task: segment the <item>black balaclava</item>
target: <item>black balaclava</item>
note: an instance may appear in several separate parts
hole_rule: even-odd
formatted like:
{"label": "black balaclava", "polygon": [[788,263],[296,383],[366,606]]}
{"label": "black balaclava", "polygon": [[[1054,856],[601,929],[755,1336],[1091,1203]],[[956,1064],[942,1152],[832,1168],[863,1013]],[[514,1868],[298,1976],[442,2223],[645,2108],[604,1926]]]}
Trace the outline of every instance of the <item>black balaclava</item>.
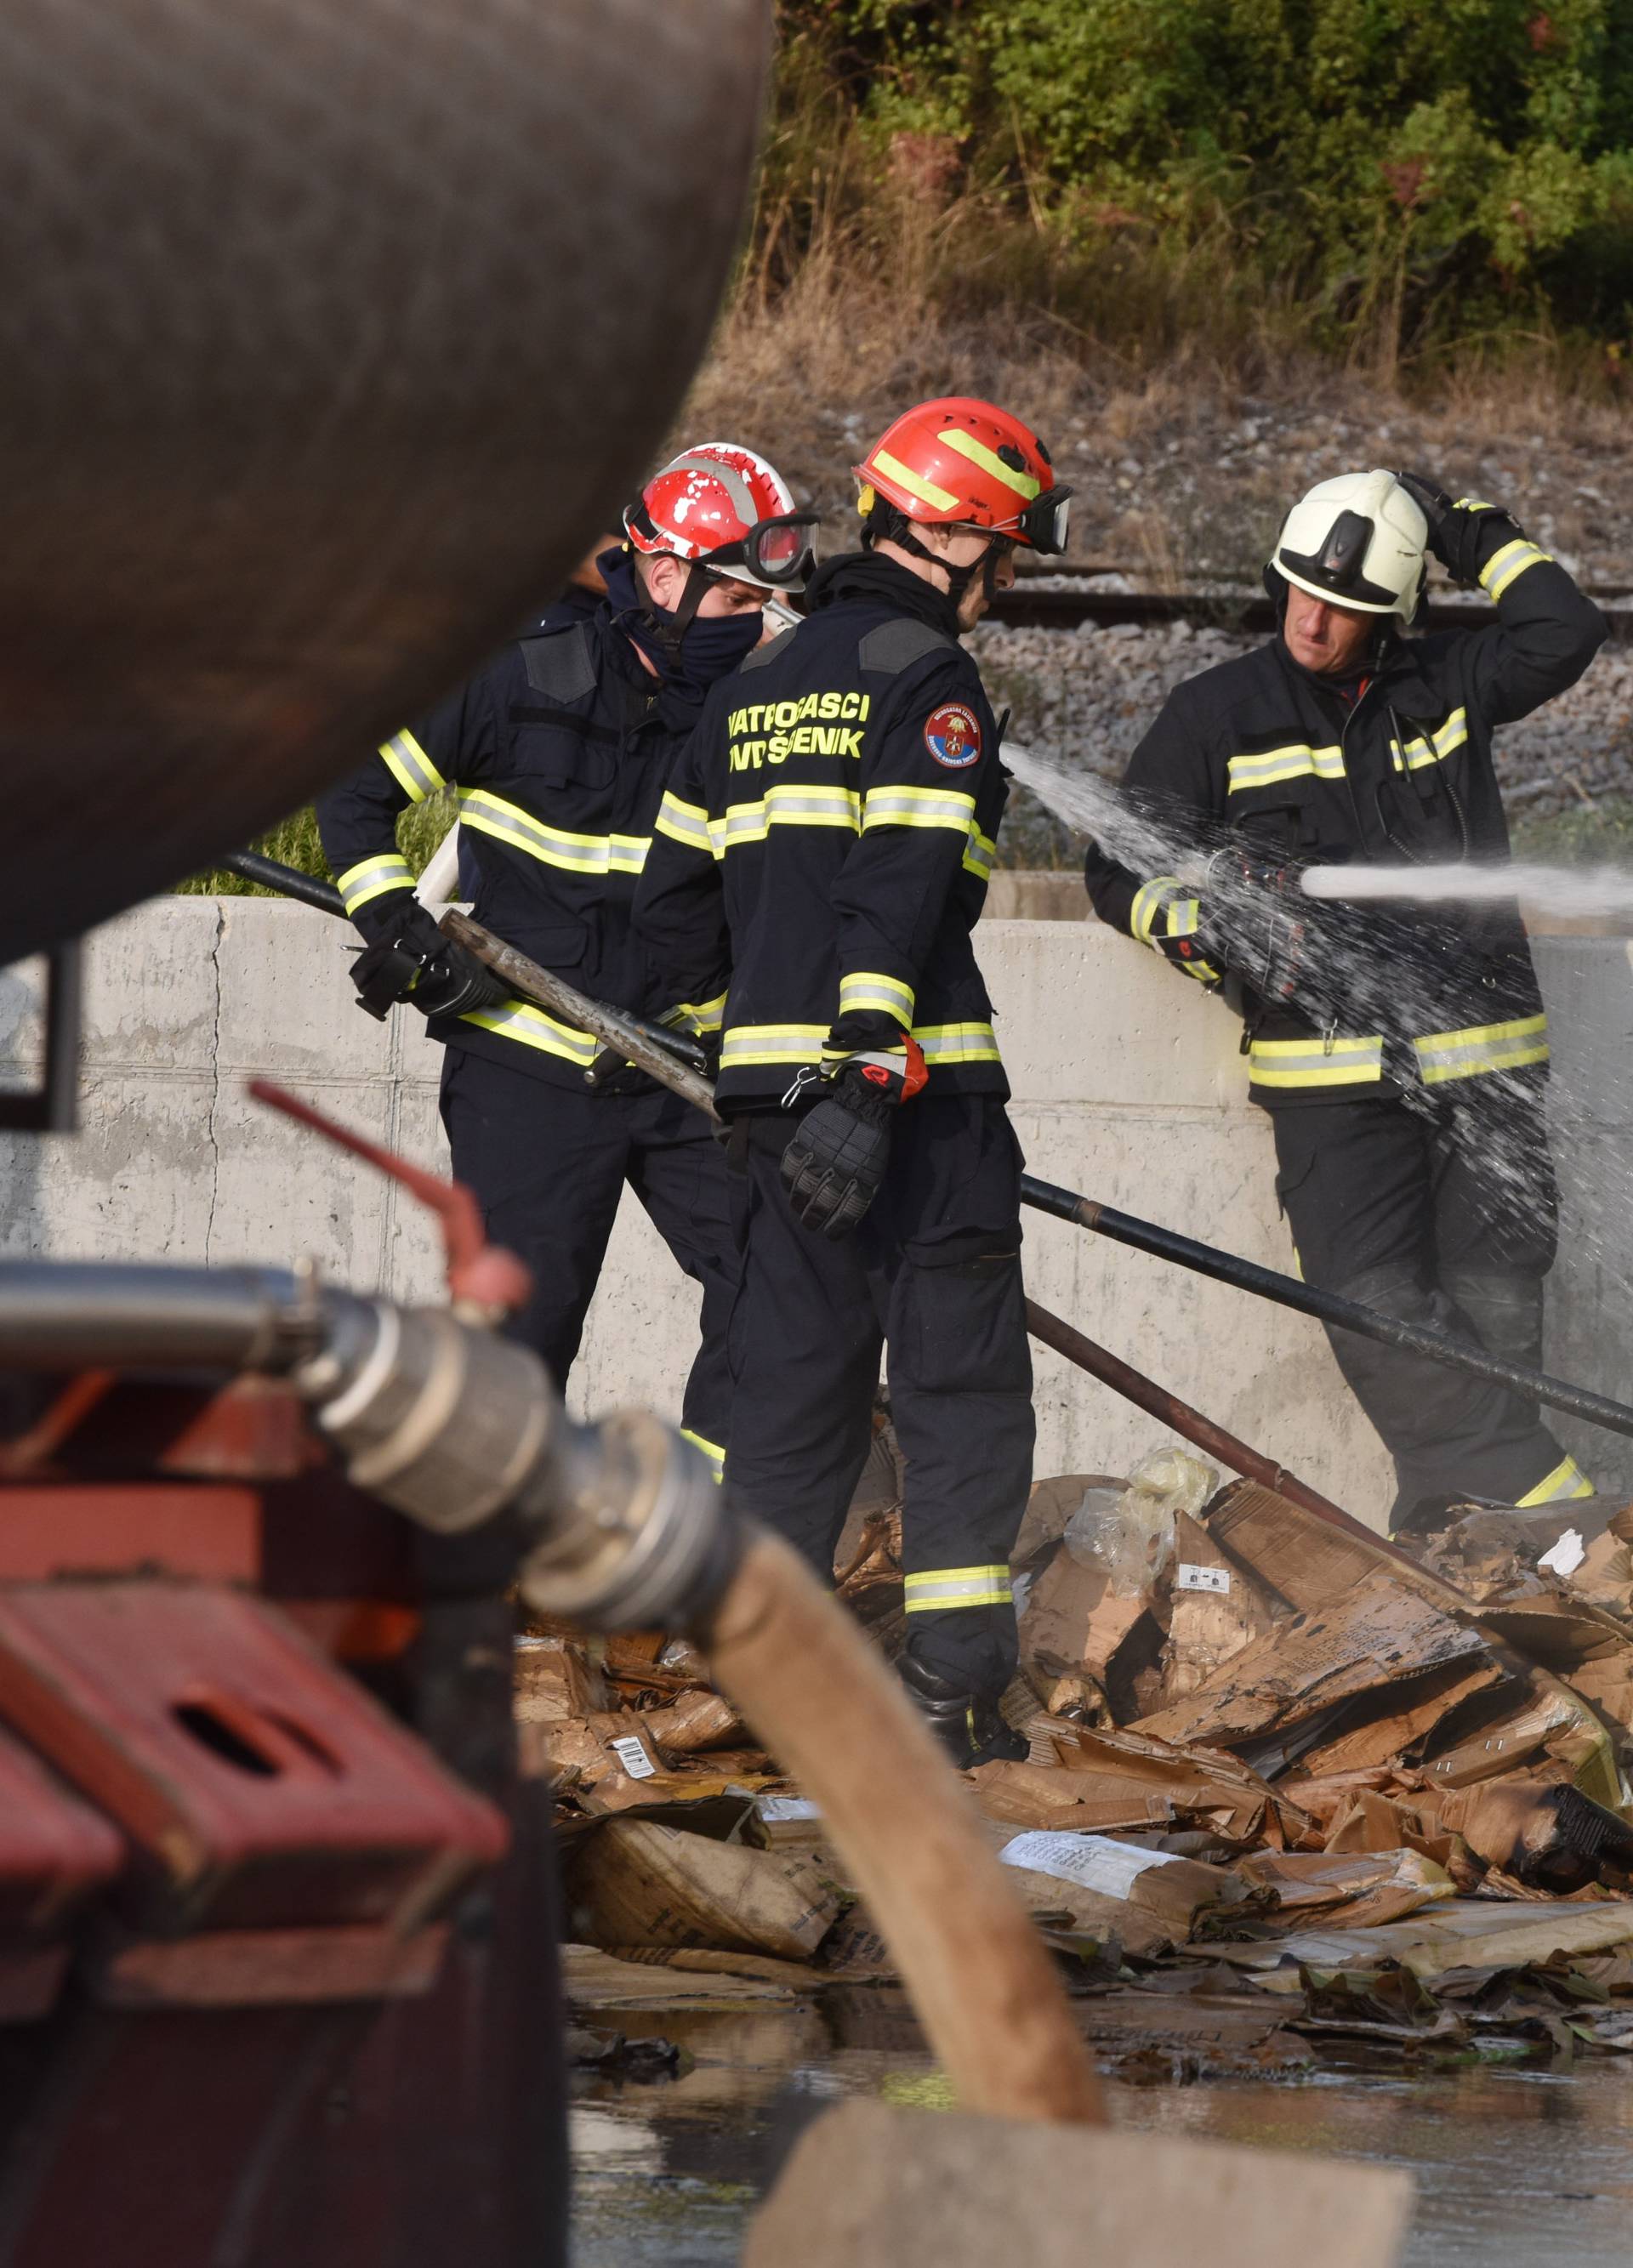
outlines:
{"label": "black balaclava", "polygon": [[631,549],[621,545],[601,555],[596,563],[605,581],[614,623],[652,663],[662,685],[665,708],[695,715],[710,687],[736,668],[759,642],[764,619],[759,609],[707,618],[658,607],[640,583]]}

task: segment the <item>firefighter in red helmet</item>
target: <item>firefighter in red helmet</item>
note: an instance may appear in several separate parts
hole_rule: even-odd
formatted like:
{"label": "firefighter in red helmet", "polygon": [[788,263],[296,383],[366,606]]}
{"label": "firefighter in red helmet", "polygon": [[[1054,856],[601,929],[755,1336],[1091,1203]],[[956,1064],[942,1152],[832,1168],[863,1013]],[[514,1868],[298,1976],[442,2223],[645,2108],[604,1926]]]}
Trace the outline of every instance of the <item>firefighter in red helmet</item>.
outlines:
{"label": "firefighter in red helmet", "polygon": [[1003,1107],[1008,1089],[972,943],[1006,794],[997,727],[977,669],[958,642],[1011,577],[1014,549],[1062,549],[1068,503],[1039,438],[1016,416],[979,401],[942,398],[898,417],[858,467],[863,549],[824,563],[807,585],[808,619],[756,652],[730,681],[715,688],[663,800],[635,909],[639,928],[683,990],[726,995],[717,1100],[729,1123],[734,1213],[743,1276],[734,1321],[728,1484],[745,1509],[784,1532],[825,1575],[865,1455],[882,1347],[907,1474],[904,1542],[909,1633],[903,1680],[960,1764],[1025,1753],[997,1706],[1016,1660],[1008,1558],[1029,1490],[1034,1423],[1019,1255],[1019,1152]]}
{"label": "firefighter in red helmet", "polygon": [[565,1383],[624,1185],[632,1188],[683,1270],[702,1286],[702,1342],[684,1394],[683,1425],[720,1469],[729,1390],[724,1334],[737,1278],[720,1151],[697,1113],[642,1075],[608,1061],[587,1035],[519,998],[442,932],[417,901],[395,829],[403,810],[450,787],[458,789],[462,858],[477,920],[581,990],[618,1005],[682,1023],[700,1037],[719,1029],[720,999],[683,998],[632,929],[632,902],[668,776],[712,685],[735,670],[760,638],[767,596],[800,586],[809,558],[809,526],[774,467],[742,445],[709,442],[684,452],[651,480],[624,514],[625,538],[596,561],[607,593],[595,609],[559,603],[432,715],[393,736],[366,768],[318,805],[324,849],[366,947],[353,967],[362,1005],[379,1015],[404,1000],[428,1016],[432,1036],[445,1043],[440,1101],[455,1174],[476,1190],[491,1239],[521,1254],[536,1278],[532,1301],[512,1327]]}

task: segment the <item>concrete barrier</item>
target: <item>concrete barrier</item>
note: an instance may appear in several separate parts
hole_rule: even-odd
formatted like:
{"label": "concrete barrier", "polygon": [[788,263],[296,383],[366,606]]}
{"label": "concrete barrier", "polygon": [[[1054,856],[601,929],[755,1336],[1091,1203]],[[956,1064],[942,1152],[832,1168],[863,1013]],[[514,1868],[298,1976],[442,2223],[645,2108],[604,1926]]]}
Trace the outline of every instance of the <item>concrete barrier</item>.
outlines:
{"label": "concrete barrier", "polygon": [[[344,932],[301,908],[267,899],[159,899],[98,932],[90,943],[82,1134],[4,1140],[0,1251],[220,1262],[310,1255],[335,1279],[410,1298],[436,1295],[437,1242],[425,1216],[382,1179],[248,1101],[244,1081],[264,1072],[423,1162],[445,1160],[435,1098],[440,1054],[409,1013],[378,1025],[353,1005]],[[1292,1256],[1275,1208],[1269,1126],[1247,1102],[1235,1020],[1143,951],[1090,922],[992,920],[979,937],[1016,1095],[1013,1116],[1033,1171],[1281,1269]],[[1303,1319],[1038,1217],[1027,1218],[1026,1264],[1032,1295],[1361,1514],[1380,1520],[1390,1496],[1387,1460],[1346,1392],[1319,1329]],[[1624,1285],[1633,1266],[1633,1225],[1618,1202],[1633,1149],[1633,969],[1619,940],[1543,941],[1538,952],[1569,1111],[1560,1134],[1569,1256],[1555,1273],[1548,1359],[1556,1369],[1609,1393],[1629,1392]],[[572,1388],[580,1408],[635,1401],[673,1411],[690,1352],[697,1301],[634,1203],[625,1201]],[[1125,1470],[1163,1437],[1155,1424],[1041,1348],[1037,1352],[1039,1471]],[[28,966],[0,974],[0,1069],[21,1077],[38,1055],[37,975]],[[1567,1425],[1563,1435],[1604,1481],[1633,1493],[1633,1445]],[[1596,1239],[1570,1249],[1573,1223],[1592,1217]]]}

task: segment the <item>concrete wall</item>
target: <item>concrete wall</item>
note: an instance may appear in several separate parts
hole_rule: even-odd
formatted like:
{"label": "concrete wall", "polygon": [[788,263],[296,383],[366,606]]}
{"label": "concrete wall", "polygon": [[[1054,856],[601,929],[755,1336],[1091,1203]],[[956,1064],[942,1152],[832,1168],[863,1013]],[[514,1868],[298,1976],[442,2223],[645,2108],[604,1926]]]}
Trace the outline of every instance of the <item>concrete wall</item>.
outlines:
{"label": "concrete wall", "polygon": [[[4,1142],[0,1251],[203,1261],[312,1256],[336,1279],[408,1297],[435,1295],[436,1243],[425,1216],[378,1176],[248,1101],[244,1081],[264,1072],[423,1162],[444,1159],[435,1103],[439,1054],[409,1013],[380,1026],[352,1005],[345,932],[301,908],[262,899],[165,898],[110,925],[91,940],[82,1134]],[[1284,1269],[1291,1255],[1275,1207],[1268,1124],[1247,1102],[1235,1020],[1144,952],[1090,922],[994,920],[979,935],[1016,1094],[1015,1119],[1032,1170],[1124,1209]],[[1319,1329],[1298,1318],[1038,1216],[1027,1217],[1027,1268],[1032,1295],[1360,1513],[1379,1518],[1391,1493],[1382,1450],[1345,1393]],[[1633,1146],[1633,970],[1619,941],[1544,944],[1540,957],[1572,1104],[1563,1161],[1568,1190],[1608,1236],[1556,1272],[1554,1366],[1610,1392],[1627,1392],[1624,1286],[1633,1234],[1619,1201]],[[635,1400],[673,1410],[689,1354],[696,1300],[632,1202],[621,1216],[573,1389],[580,1407]],[[1038,1471],[1124,1470],[1162,1437],[1156,1425],[1042,1348],[1038,1350]],[[38,1048],[34,972],[0,972],[0,1070],[22,1074]],[[1633,1461],[1585,1430],[1577,1438],[1599,1471],[1633,1488]]]}

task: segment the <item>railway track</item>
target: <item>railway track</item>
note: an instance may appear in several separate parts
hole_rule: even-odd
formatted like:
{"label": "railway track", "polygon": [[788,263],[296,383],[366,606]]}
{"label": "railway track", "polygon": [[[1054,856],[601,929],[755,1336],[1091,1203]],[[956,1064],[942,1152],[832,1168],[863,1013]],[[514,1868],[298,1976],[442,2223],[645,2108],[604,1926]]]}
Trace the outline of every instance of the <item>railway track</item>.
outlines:
{"label": "railway track", "polygon": [[[1120,571],[1103,568],[1077,572],[1019,576],[1013,587],[994,596],[988,619],[1009,626],[1068,630],[1083,624],[1154,626],[1180,621],[1252,635],[1268,633],[1275,624],[1270,601],[1263,591],[1248,586],[1216,586],[1190,591],[1158,592],[1119,587],[1109,579]],[[1435,595],[1419,622],[1437,629],[1480,629],[1494,621],[1492,608],[1483,597]],[[1606,615],[1613,640],[1633,639],[1633,592],[1622,586],[1589,591]]]}

